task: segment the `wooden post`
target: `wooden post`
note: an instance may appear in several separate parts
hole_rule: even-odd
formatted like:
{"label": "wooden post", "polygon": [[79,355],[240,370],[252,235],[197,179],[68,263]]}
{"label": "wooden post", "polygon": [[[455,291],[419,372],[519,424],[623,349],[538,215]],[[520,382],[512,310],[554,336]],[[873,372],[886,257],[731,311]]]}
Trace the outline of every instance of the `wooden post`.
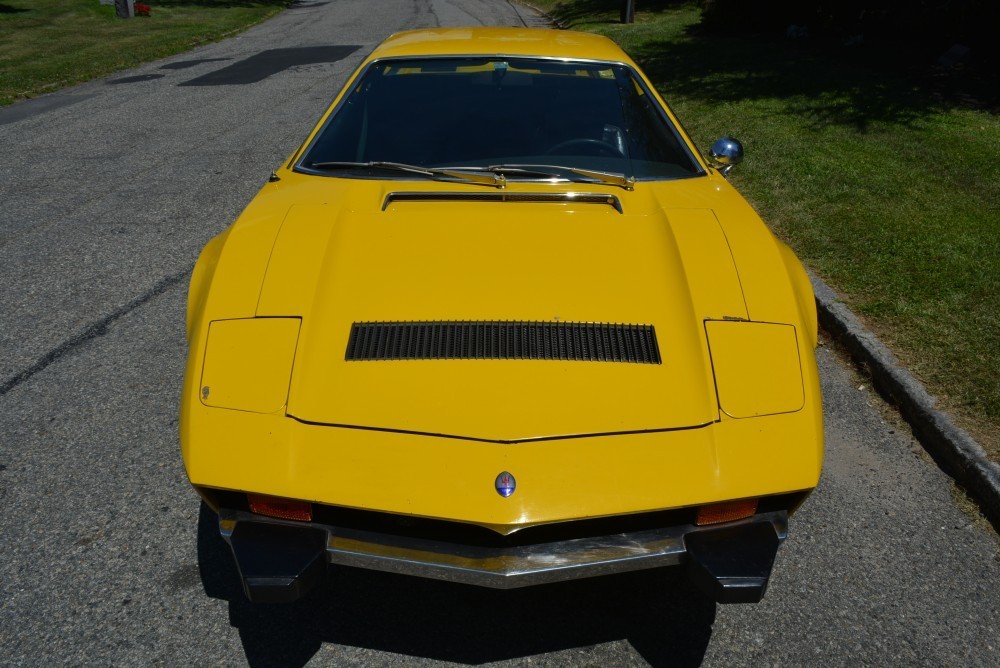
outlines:
{"label": "wooden post", "polygon": [[627,24],[634,23],[635,13],[635,0],[622,0],[621,10],[620,14],[621,22]]}

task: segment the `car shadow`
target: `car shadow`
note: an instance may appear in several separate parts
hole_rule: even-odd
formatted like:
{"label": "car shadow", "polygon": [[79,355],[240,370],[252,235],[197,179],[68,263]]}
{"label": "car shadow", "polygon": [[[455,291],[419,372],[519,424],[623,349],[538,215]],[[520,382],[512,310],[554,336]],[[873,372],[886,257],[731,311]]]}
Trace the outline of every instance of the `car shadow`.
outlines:
{"label": "car shadow", "polygon": [[207,596],[228,601],[230,624],[238,630],[249,666],[303,666],[326,643],[460,663],[475,664],[511,659],[625,639],[650,665],[700,666],[711,636],[716,604],[693,588],[677,569],[660,569],[508,591],[488,589],[344,567],[332,567],[324,585],[300,602],[286,605],[257,605],[249,603],[244,596],[229,549],[218,534],[216,514],[203,504],[199,519],[197,543],[200,576]]}

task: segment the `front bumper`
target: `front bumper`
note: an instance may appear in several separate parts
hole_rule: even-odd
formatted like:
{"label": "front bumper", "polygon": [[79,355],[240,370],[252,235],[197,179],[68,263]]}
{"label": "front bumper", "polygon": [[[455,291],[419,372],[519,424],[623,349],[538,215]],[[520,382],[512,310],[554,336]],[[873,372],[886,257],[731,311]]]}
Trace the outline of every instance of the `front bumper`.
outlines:
{"label": "front bumper", "polygon": [[694,581],[718,602],[756,602],[764,595],[777,546],[787,536],[787,512],[765,512],[737,522],[701,527],[688,524],[634,532],[507,547],[483,547],[400,536],[320,524],[278,520],[242,511],[222,509],[219,516],[220,533],[233,550],[247,596],[255,602],[286,602],[298,599],[322,578],[329,563],[501,589],[506,589],[686,563]]}

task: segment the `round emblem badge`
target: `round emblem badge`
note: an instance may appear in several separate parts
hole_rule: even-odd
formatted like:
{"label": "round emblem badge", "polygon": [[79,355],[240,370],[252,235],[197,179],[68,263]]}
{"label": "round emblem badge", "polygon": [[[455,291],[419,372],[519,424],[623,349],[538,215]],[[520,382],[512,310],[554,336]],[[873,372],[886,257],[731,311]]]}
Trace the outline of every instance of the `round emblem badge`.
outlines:
{"label": "round emblem badge", "polygon": [[498,494],[505,498],[510,497],[514,492],[516,488],[516,481],[513,475],[505,471],[498,475],[495,481],[495,488]]}

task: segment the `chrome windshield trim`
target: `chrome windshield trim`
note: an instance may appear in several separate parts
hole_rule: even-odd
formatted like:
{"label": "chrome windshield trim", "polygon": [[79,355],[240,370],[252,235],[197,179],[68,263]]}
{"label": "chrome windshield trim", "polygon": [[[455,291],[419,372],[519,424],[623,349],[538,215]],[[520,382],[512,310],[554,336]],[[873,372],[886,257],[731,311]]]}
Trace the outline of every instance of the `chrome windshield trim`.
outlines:
{"label": "chrome windshield trim", "polygon": [[321,529],[327,532],[327,559],[329,563],[501,589],[506,589],[679,564],[686,562],[685,534],[755,523],[769,523],[783,542],[787,535],[787,512],[781,511],[761,514],[736,522],[707,526],[682,525],[642,531],[505,548],[490,548],[405,537],[325,525],[274,519],[241,511],[221,509],[219,523],[221,536],[228,540],[238,522],[247,521]]}
{"label": "chrome windshield trim", "polygon": [[609,205],[620,213],[624,213],[622,205],[618,197],[611,194],[587,192],[544,192],[502,191],[480,192],[464,191],[446,192],[424,191],[395,191],[387,194],[383,202],[382,211],[386,210],[391,203],[398,202],[432,201],[437,202],[452,201],[499,202],[539,203],[576,203]]}

